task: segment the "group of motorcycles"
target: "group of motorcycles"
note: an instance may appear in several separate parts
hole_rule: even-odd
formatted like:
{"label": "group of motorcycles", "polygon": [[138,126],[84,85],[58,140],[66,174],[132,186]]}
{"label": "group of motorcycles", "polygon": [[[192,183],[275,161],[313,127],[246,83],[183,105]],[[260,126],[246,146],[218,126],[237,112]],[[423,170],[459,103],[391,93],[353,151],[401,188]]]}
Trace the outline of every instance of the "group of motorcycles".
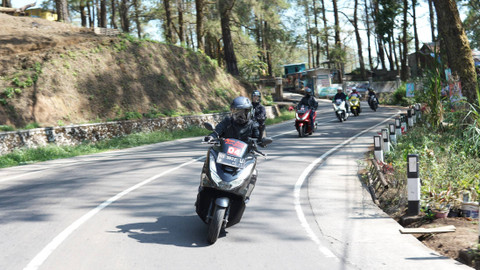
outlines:
{"label": "group of motorcycles", "polygon": [[[208,225],[207,240],[210,244],[215,243],[223,230],[240,222],[257,180],[257,172],[256,168],[258,155],[266,156],[258,148],[256,140],[251,139],[246,142],[236,139],[220,137],[207,143],[212,145],[208,151],[203,167],[195,205],[198,216]],[[317,129],[316,118],[316,112],[307,106],[302,105],[296,107],[296,117],[295,126],[300,137],[311,135]],[[333,100],[333,107],[338,119],[342,122],[346,120],[349,114],[346,109],[345,100]],[[356,97],[351,97],[349,101],[351,113],[357,117],[360,112],[360,100]],[[370,108],[375,111],[378,107],[378,99],[373,95],[368,101]],[[265,136],[260,143],[264,146],[271,144],[273,140]],[[214,132],[214,127],[209,123],[204,123],[205,128]],[[310,116],[313,112],[313,126]]]}
{"label": "group of motorcycles", "polygon": [[[350,112],[351,113],[347,112],[345,101],[340,99],[337,99],[333,101],[333,108],[336,115],[340,122],[346,121],[348,118],[350,113],[354,115],[355,116],[359,116],[360,112],[361,112],[360,101],[358,97],[354,96],[353,96],[348,99],[348,100],[350,108]],[[378,110],[378,105],[379,103],[377,98],[376,95],[370,95],[368,101],[369,107],[374,111]]]}

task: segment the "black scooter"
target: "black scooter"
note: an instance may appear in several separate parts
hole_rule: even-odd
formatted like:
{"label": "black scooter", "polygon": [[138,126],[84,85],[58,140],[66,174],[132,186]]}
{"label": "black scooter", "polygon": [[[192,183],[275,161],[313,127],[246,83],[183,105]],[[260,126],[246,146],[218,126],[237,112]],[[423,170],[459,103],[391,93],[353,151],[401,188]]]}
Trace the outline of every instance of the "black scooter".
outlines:
{"label": "black scooter", "polygon": [[[247,203],[254,188],[257,177],[257,173],[256,169],[257,159],[256,154],[265,155],[257,149],[257,144],[253,139],[246,143],[240,140],[229,138],[219,138],[208,143],[213,144],[208,151],[206,160],[202,169],[200,185],[195,205],[197,214],[205,223],[209,225],[207,239],[211,245],[216,242],[220,233],[224,229],[240,222]],[[265,146],[273,142],[272,138],[263,138],[261,143]],[[214,129],[210,123],[203,124],[208,130],[213,131]]]}

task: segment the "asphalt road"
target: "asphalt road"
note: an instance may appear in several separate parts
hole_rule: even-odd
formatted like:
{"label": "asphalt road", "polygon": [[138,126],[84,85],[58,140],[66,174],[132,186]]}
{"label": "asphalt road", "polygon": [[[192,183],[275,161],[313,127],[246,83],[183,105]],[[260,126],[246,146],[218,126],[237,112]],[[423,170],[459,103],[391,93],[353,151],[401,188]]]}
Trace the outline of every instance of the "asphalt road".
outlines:
{"label": "asphalt road", "polygon": [[[267,127],[268,136],[274,137],[275,142],[263,151],[269,155],[267,159],[259,158],[257,184],[241,222],[227,230],[213,246],[206,242],[207,226],[197,217],[194,207],[203,159],[207,149],[199,137],[100,154],[47,162],[0,170],[0,269],[245,269],[366,269],[343,257],[322,230],[322,223],[328,224],[328,217],[315,213],[320,208],[329,207],[329,204],[310,203],[307,170],[316,168],[314,162],[337,146],[356,135],[381,123],[398,112],[397,108],[382,108],[374,113],[363,104],[364,113],[343,123],[337,121],[329,102],[320,101],[317,133],[305,138],[299,138],[291,121]],[[351,228],[342,228],[341,233],[348,235]]]}

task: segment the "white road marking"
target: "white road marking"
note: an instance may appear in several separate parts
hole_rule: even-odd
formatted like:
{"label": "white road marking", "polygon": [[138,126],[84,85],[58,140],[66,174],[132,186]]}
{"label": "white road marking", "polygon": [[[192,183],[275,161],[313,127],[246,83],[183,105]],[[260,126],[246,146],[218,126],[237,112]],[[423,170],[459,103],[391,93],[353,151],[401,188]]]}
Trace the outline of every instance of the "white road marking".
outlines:
{"label": "white road marking", "polygon": [[326,257],[331,258],[339,259],[333,252],[323,245],[321,243],[319,239],[315,234],[310,226],[307,221],[304,213],[301,206],[300,199],[300,192],[302,186],[306,180],[315,169],[322,161],[340,148],[346,145],[358,137],[366,133],[392,119],[395,115],[370,128],[369,128],[350,138],[342,143],[331,149],[319,157],[310,164],[302,173],[295,184],[294,189],[294,206],[302,226],[306,231],[311,240],[315,242],[318,246],[320,252]]}
{"label": "white road marking", "polygon": [[57,247],[70,235],[83,224],[103,209],[112,203],[116,201],[125,195],[159,178],[174,171],[190,164],[199,161],[205,157],[202,156],[163,172],[149,178],[121,192],[105,201],[78,219],[74,222],[58,235],[48,244],[44,247],[42,251],[35,256],[32,260],[23,270],[34,270],[38,269]]}

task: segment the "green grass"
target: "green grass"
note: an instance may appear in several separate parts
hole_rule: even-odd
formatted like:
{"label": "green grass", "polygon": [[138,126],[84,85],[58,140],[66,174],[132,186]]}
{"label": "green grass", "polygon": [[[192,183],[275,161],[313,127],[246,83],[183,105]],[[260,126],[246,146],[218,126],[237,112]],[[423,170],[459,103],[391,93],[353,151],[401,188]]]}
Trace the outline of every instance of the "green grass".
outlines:
{"label": "green grass", "polygon": [[291,120],[291,119],[295,118],[295,113],[294,111],[282,110],[281,112],[281,116],[277,117],[273,119],[267,119],[266,121],[266,125],[270,125],[278,123],[285,121]]}
{"label": "green grass", "polygon": [[198,127],[192,127],[184,130],[164,131],[148,133],[139,133],[131,134],[126,136],[103,141],[95,143],[88,143],[88,142],[75,146],[59,146],[51,145],[44,147],[16,150],[8,154],[0,156],[0,168],[15,166],[50,160],[104,152],[110,150],[121,149],[150,144],[174,140],[189,137],[203,136],[209,133],[206,129]]}

